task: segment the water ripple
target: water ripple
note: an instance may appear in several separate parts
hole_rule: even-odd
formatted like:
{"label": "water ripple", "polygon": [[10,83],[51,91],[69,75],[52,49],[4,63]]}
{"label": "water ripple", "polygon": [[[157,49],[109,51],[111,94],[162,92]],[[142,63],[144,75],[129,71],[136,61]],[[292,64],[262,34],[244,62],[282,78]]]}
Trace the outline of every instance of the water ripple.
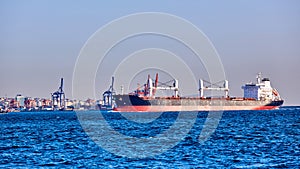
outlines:
{"label": "water ripple", "polygon": [[[49,167],[58,168],[82,167],[87,168],[126,168],[130,167],[143,168],[147,167],[156,168],[298,168],[300,164],[299,162],[300,152],[300,127],[299,122],[300,112],[299,108],[288,107],[282,109],[270,111],[240,111],[224,112],[223,116],[215,133],[203,144],[199,144],[197,139],[200,133],[207,116],[207,112],[199,112],[196,122],[187,136],[175,147],[160,155],[143,159],[133,159],[117,156],[104,150],[93,142],[86,134],[81,127],[74,112],[53,112],[11,113],[0,116],[1,127],[0,150],[0,167],[5,168],[9,167],[14,168],[24,167],[29,168]],[[178,114],[173,114],[169,112],[162,116],[156,121],[140,124],[133,122],[129,122],[115,114],[116,115],[105,114],[107,120],[109,120],[110,125],[120,132],[127,135],[137,137],[151,137],[164,131],[174,122]],[[118,143],[110,142],[113,148]],[[91,114],[91,118],[95,112],[85,112]],[[187,113],[186,120],[190,120]],[[169,138],[162,138],[167,141]]]}

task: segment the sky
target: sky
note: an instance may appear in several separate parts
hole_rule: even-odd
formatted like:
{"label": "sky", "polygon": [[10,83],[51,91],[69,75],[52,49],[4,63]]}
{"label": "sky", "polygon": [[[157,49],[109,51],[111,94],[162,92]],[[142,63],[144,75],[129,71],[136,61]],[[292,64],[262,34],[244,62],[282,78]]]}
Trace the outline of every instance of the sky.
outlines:
{"label": "sky", "polygon": [[[65,79],[64,89],[67,97],[72,99],[72,80],[77,58],[90,37],[98,30],[112,21],[128,15],[143,12],[158,12],[170,14],[184,19],[191,23],[201,30],[211,42],[217,51],[224,67],[226,77],[229,82],[231,96],[242,96],[242,85],[250,81],[255,81],[255,76],[259,72],[270,78],[272,84],[279,92],[285,101],[285,105],[300,105],[299,97],[300,71],[300,1],[296,0],[236,1],[184,1],[180,2],[174,1],[75,1],[67,0],[62,1],[54,0],[50,1],[40,0],[19,1],[15,0],[0,0],[0,7],[0,73],[1,77],[0,90],[0,97],[14,97],[18,93],[28,96],[49,98],[51,93],[58,89],[61,76]],[[181,45],[167,38],[150,35],[141,37],[134,37],[124,42],[123,48],[128,46],[131,50],[122,49],[121,43],[106,57],[112,61],[120,55],[129,55],[136,50],[152,47],[166,49],[175,53],[189,54]],[[100,75],[106,73],[104,69],[100,68],[95,80],[95,86],[96,95],[82,94],[79,99],[94,98],[99,99],[103,91],[108,88],[110,81],[109,76],[104,78]],[[187,80],[181,83],[184,87],[193,82]],[[200,62],[199,73],[205,71]],[[129,29],[137,25],[133,24],[123,27]],[[144,74],[137,71],[138,75],[144,76]],[[131,83],[135,85],[136,81]]]}

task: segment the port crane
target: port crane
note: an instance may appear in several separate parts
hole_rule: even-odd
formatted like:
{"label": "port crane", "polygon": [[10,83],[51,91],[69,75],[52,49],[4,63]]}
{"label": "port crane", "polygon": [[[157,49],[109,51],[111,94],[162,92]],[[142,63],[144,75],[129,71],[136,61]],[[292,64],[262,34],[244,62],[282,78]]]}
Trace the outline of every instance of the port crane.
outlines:
{"label": "port crane", "polygon": [[112,77],[111,85],[108,90],[103,93],[103,101],[101,105],[100,103],[101,107],[101,110],[112,110],[114,107],[114,102],[113,95],[115,94],[114,85],[114,77]]}
{"label": "port crane", "polygon": [[52,100],[53,110],[64,110],[65,108],[65,94],[63,90],[63,78],[61,78],[61,81],[59,89],[56,92],[52,93],[51,94]]}

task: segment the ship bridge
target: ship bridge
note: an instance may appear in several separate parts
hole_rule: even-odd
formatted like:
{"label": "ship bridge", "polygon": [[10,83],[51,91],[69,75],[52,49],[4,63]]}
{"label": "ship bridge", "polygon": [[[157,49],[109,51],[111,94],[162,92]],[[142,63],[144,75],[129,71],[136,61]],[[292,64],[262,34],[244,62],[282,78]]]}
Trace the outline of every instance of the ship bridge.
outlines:
{"label": "ship bridge", "polygon": [[276,89],[271,86],[270,79],[268,78],[262,78],[262,74],[260,73],[259,72],[256,78],[256,83],[248,83],[241,87],[244,91],[244,98],[251,98],[257,100],[281,100],[280,96]]}

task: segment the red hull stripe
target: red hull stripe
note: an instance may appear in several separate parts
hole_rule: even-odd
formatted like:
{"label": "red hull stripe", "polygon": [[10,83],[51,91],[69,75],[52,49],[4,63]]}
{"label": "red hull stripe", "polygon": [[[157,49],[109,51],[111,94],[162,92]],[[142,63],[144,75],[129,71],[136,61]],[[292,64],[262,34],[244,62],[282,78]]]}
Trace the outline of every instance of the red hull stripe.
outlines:
{"label": "red hull stripe", "polygon": [[126,112],[158,112],[177,111],[220,111],[239,110],[269,110],[274,109],[280,107],[278,106],[121,106],[123,107],[118,107],[114,109],[115,111]]}

